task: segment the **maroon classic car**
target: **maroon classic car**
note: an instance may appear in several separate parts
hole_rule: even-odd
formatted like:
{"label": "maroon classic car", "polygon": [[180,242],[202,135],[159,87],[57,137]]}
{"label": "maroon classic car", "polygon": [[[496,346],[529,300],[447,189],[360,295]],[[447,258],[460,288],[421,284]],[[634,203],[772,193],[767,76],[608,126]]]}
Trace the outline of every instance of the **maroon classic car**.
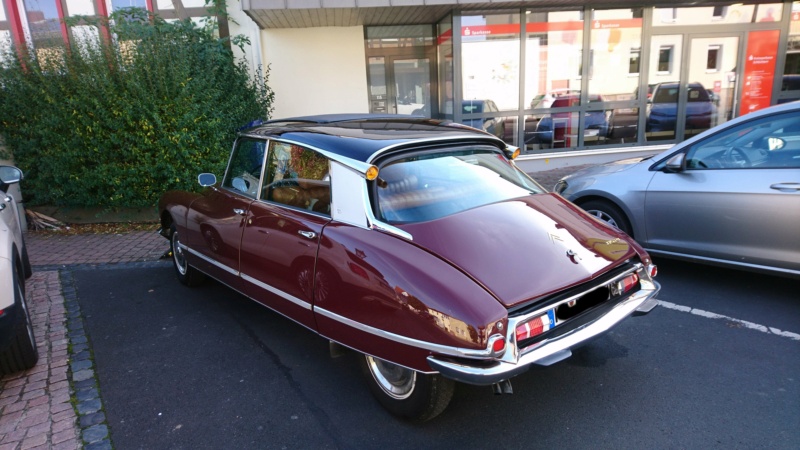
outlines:
{"label": "maroon classic car", "polygon": [[415,420],[429,420],[443,411],[452,397],[454,381],[493,387],[496,393],[511,393],[510,379],[534,365],[548,366],[570,356],[571,349],[603,333],[630,315],[644,314],[653,309],[659,286],[653,279],[656,269],[647,253],[625,234],[588,214],[556,194],[548,193],[512,163],[518,150],[489,134],[458,124],[427,119],[392,116],[339,115],[307,117],[268,122],[240,133],[221,182],[213,174],[200,174],[201,193],[167,192],[158,204],[163,235],[170,239],[176,275],[183,284],[195,285],[208,275],[330,340],[333,353],[348,348],[360,353],[370,389],[381,404],[394,414]]}

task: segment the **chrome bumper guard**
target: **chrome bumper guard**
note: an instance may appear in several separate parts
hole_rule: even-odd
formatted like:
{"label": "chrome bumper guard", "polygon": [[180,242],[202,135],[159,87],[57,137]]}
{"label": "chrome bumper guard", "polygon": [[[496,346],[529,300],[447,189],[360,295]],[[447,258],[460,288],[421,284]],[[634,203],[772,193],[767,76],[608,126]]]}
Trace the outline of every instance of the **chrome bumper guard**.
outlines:
{"label": "chrome bumper guard", "polygon": [[648,314],[657,304],[655,297],[660,289],[660,284],[649,279],[642,279],[642,288],[623,301],[613,307],[610,311],[594,320],[567,333],[551,339],[547,339],[522,349],[517,349],[514,335],[515,323],[510,321],[509,330],[511,334],[505,354],[499,359],[488,362],[484,360],[481,365],[470,365],[465,361],[460,362],[443,359],[433,354],[427,358],[430,367],[446,377],[464,383],[476,385],[491,385],[513,377],[527,371],[531,365],[548,366],[571,356],[571,349],[607,332],[613,327],[629,316]]}

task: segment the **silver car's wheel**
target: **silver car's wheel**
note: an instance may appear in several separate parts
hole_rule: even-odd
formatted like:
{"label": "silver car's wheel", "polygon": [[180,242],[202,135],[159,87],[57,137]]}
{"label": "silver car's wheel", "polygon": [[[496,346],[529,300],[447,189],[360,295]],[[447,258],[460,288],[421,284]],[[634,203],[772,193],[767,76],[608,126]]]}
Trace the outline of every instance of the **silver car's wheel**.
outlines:
{"label": "silver car's wheel", "polygon": [[601,200],[591,200],[577,204],[589,214],[624,232],[630,236],[633,236],[633,230],[625,214],[615,205],[607,201]]}
{"label": "silver car's wheel", "polygon": [[420,422],[432,419],[441,413],[448,405],[452,397],[455,383],[451,380],[438,375],[427,375],[365,354],[362,359],[365,375],[372,393],[381,404],[390,412],[398,416]]}
{"label": "silver car's wheel", "polygon": [[204,280],[205,276],[200,272],[188,264],[184,247],[181,245],[180,236],[174,224],[170,226],[170,245],[174,267],[178,278],[181,283],[188,286],[194,286],[199,284]]}

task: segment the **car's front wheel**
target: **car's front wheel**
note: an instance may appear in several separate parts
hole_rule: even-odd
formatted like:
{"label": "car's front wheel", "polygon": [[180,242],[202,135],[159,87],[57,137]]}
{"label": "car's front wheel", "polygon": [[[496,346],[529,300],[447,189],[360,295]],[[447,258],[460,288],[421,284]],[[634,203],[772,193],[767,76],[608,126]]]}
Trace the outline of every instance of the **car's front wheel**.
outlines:
{"label": "car's front wheel", "polygon": [[199,284],[205,279],[205,275],[200,272],[189,264],[186,258],[185,249],[181,244],[181,237],[178,232],[176,227],[173,223],[170,228],[170,247],[172,255],[173,264],[179,281],[186,286],[195,286]]}
{"label": "car's front wheel", "polygon": [[363,365],[371,392],[381,404],[385,408],[394,415],[420,422],[429,420],[437,416],[444,411],[451,399],[454,391],[454,381],[438,375],[428,375],[364,354]]}
{"label": "car's front wheel", "polygon": [[13,286],[16,309],[11,340],[8,347],[0,353],[0,374],[8,374],[32,368],[36,365],[39,355],[34,336],[33,325],[25,298],[24,279],[16,264],[12,264],[13,268]]}
{"label": "car's front wheel", "polygon": [[625,214],[615,205],[607,201],[601,200],[592,200],[579,203],[579,206],[591,215],[615,227],[633,237],[632,228]]}

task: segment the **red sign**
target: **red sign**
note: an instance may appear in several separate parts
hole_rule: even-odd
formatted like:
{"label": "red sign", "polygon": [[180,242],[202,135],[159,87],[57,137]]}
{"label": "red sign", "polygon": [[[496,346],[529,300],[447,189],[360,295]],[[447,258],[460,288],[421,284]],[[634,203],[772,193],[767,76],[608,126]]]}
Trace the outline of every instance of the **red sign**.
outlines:
{"label": "red sign", "polygon": [[[462,36],[481,36],[505,34],[518,34],[520,30],[520,24],[496,24],[492,25],[462,26]],[[582,31],[584,26],[582,21],[568,21],[564,22],[532,22],[526,24],[526,32],[531,33],[542,33],[562,31]],[[598,29],[633,28],[641,28],[642,24],[642,19],[618,19],[616,20],[596,20],[592,22],[592,29]]]}
{"label": "red sign", "polygon": [[742,95],[739,116],[770,106],[773,87],[780,31],[774,30],[749,32],[743,78]]}

